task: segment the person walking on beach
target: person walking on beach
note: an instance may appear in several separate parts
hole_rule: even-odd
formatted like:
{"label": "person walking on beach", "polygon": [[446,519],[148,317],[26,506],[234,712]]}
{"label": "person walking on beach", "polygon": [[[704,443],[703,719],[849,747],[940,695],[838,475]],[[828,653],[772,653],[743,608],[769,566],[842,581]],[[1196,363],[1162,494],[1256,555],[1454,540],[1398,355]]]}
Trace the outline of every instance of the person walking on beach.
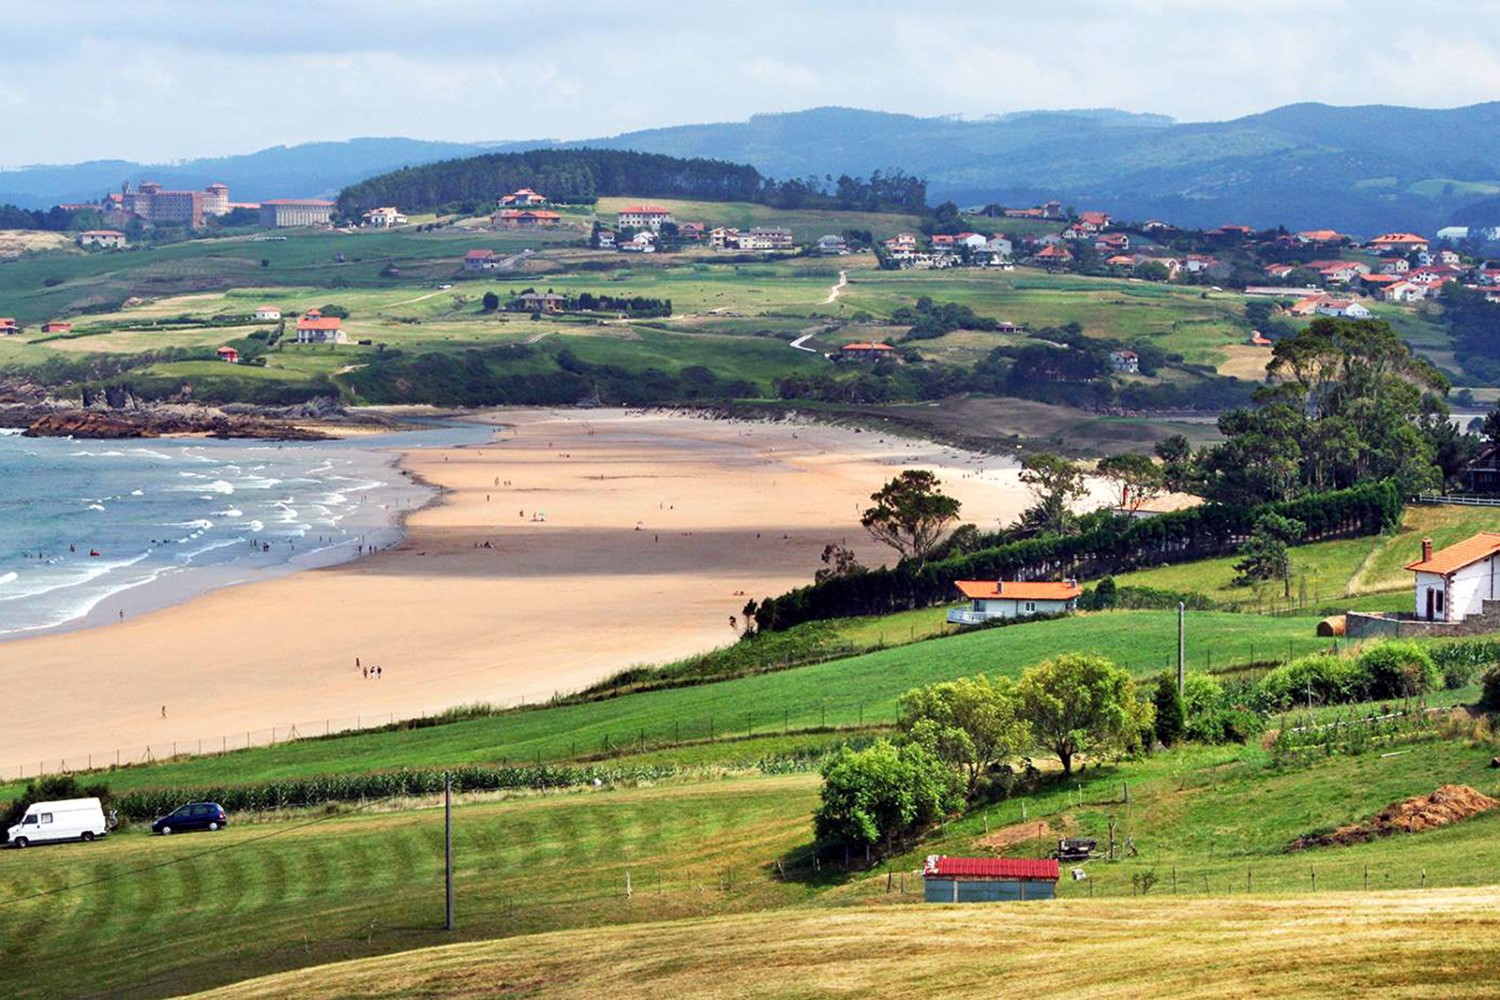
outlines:
{"label": "person walking on beach", "polygon": [[369,673],[368,668],[362,668],[362,676],[366,679],[368,679]]}
{"label": "person walking on beach", "polygon": [[165,719],[167,716],[167,710],[165,705],[162,705],[161,710],[161,718]]}

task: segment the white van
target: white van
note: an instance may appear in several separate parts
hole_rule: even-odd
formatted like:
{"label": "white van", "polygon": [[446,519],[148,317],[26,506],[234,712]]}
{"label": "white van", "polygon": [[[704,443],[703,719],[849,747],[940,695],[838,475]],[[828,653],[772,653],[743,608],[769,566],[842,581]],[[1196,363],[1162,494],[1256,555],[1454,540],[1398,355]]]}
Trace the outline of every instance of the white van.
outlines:
{"label": "white van", "polygon": [[34,803],[28,808],[21,821],[8,829],[8,840],[13,847],[22,848],[35,844],[68,840],[89,841],[107,835],[108,829],[100,800],[96,798],[79,799]]}

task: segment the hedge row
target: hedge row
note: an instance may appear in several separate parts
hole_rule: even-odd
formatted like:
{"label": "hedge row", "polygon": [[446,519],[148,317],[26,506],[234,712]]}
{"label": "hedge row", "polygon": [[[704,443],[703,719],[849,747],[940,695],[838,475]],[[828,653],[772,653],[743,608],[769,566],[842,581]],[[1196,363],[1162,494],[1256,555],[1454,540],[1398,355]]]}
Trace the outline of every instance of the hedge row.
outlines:
{"label": "hedge row", "polygon": [[[445,772],[441,769],[404,769],[388,772],[299,778],[243,785],[150,788],[126,792],[114,797],[111,804],[122,819],[136,821],[153,820],[188,802],[209,801],[220,803],[228,812],[251,812],[314,806],[335,802],[358,802],[405,796],[429,796],[443,792]],[[673,765],[588,765],[546,764],[522,766],[465,765],[449,770],[454,792],[542,789],[660,780],[689,773],[694,770]],[[799,755],[762,760],[750,765],[765,773],[788,773],[816,769],[818,759]]]}
{"label": "hedge row", "polygon": [[817,619],[886,614],[947,602],[953,598],[953,583],[960,579],[1055,579],[1069,576],[1093,578],[1149,566],[1187,562],[1230,554],[1249,533],[1258,517],[1270,512],[1302,521],[1306,526],[1305,542],[1379,533],[1399,523],[1404,501],[1392,482],[1381,482],[1253,508],[1211,504],[1131,522],[1122,529],[1112,524],[1078,535],[1037,537],[927,564],[919,569],[909,562],[816,583],[761,602],[754,615],[761,630],[777,631]]}

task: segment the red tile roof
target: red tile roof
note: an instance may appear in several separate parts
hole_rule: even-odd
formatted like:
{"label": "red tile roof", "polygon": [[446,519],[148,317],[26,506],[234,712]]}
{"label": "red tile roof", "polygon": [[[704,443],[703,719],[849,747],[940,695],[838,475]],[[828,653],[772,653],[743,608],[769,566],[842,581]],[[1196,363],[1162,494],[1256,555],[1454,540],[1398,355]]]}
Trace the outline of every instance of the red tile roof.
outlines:
{"label": "red tile roof", "polygon": [[862,342],[853,342],[844,344],[840,349],[844,351],[892,351],[895,349],[890,345],[882,343]]}
{"label": "red tile roof", "polygon": [[967,598],[974,599],[1063,600],[1075,599],[1082,593],[1079,583],[1036,581],[962,581],[955,581],[955,585]]}
{"label": "red tile roof", "polygon": [[297,330],[337,330],[341,328],[341,320],[337,317],[318,317],[303,316],[298,319]]}
{"label": "red tile roof", "polygon": [[1060,876],[1059,863],[1053,859],[1022,859],[930,856],[924,866],[923,875],[928,878],[963,877],[1017,879],[1031,879],[1056,881]]}
{"label": "red tile roof", "polygon": [[620,210],[620,214],[670,214],[669,210],[660,206],[646,205],[638,205],[624,208]]}
{"label": "red tile roof", "polygon": [[489,249],[473,249],[466,252],[465,259],[486,259],[494,256],[494,251]]}
{"label": "red tile roof", "polygon": [[1407,564],[1405,568],[1412,571],[1446,575],[1500,552],[1500,533],[1490,532],[1481,532],[1470,538],[1433,553],[1432,558]]}

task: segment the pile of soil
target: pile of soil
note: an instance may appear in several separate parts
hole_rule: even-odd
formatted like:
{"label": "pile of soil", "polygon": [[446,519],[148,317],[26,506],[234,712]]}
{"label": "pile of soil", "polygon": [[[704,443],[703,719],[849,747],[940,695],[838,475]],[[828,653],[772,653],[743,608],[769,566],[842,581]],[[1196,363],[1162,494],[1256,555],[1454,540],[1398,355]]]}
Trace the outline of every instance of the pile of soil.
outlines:
{"label": "pile of soil", "polygon": [[1444,785],[1429,795],[1417,796],[1391,804],[1380,811],[1367,823],[1346,826],[1327,834],[1300,837],[1289,846],[1288,850],[1293,850],[1364,843],[1399,833],[1414,833],[1439,828],[1468,818],[1499,806],[1500,802],[1464,785]]}

